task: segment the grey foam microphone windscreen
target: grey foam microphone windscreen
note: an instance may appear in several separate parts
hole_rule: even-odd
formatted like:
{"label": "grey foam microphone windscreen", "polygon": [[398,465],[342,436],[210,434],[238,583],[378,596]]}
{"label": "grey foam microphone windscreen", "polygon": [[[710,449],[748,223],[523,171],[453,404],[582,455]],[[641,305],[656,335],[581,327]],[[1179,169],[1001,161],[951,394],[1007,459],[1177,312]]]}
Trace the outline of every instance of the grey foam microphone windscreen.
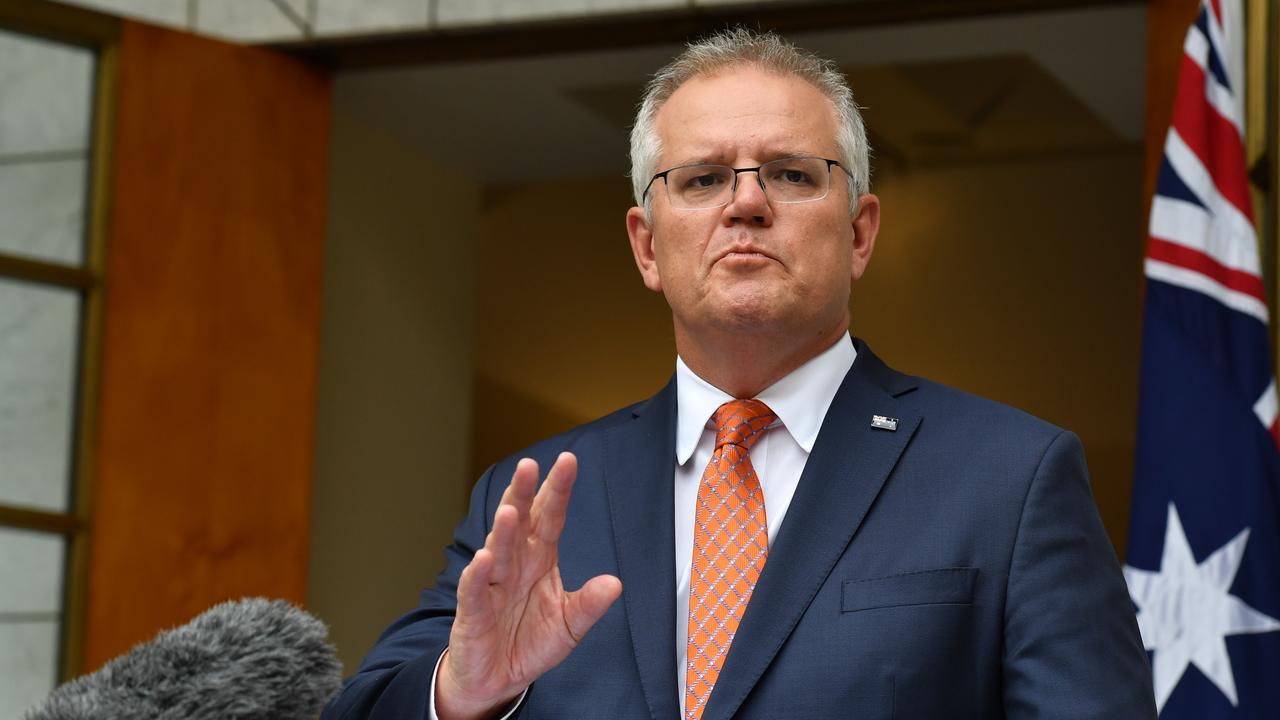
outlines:
{"label": "grey foam microphone windscreen", "polygon": [[321,621],[286,602],[258,598],[218,604],[183,626],[164,632],[110,662],[97,671],[57,687],[45,701],[25,714],[23,720],[79,720],[115,718],[178,720],[258,720],[314,720],[341,683],[341,666],[327,640],[327,629]]}

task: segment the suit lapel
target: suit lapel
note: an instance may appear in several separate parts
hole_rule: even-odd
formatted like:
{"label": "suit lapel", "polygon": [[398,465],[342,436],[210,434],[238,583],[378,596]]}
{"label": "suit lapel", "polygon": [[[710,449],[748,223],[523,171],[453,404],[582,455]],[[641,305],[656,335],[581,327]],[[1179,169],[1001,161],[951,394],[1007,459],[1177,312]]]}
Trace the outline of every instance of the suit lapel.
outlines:
{"label": "suit lapel", "polygon": [[645,697],[654,720],[665,720],[679,716],[676,676],[675,627],[674,501],[673,479],[676,395],[674,378],[659,394],[635,410],[632,419],[608,430],[604,437],[604,469],[620,576],[623,586],[623,600]]}
{"label": "suit lapel", "polygon": [[[725,720],[733,715],[767,668],[842,555],[922,419],[897,398],[915,387],[914,381],[887,368],[859,341],[857,360],[842,383],[825,418],[794,495],[703,716],[704,720]],[[896,432],[870,427],[873,414],[898,418]]]}

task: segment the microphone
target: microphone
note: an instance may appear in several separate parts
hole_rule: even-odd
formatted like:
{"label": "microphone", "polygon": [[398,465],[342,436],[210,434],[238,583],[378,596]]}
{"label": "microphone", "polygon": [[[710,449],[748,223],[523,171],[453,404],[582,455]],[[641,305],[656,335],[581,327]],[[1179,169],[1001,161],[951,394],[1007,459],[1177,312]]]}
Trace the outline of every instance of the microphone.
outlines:
{"label": "microphone", "polygon": [[320,620],[284,601],[251,598],[218,604],[182,626],[164,632],[104,665],[101,669],[57,687],[41,704],[27,711],[23,720],[82,720],[110,718],[213,720],[238,719],[314,720],[340,686],[342,669],[333,648],[327,643],[327,628]]}

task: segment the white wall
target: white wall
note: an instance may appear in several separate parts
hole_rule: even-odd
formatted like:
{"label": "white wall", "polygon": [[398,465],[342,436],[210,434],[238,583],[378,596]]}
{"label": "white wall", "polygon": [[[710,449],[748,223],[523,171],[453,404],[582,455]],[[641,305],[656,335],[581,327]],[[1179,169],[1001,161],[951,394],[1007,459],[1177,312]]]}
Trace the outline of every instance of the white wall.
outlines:
{"label": "white wall", "polygon": [[62,2],[203,34],[248,42],[299,39],[309,36],[332,36],[417,31],[618,14],[732,4],[772,5],[786,0],[642,0],[92,0],[61,0]]}

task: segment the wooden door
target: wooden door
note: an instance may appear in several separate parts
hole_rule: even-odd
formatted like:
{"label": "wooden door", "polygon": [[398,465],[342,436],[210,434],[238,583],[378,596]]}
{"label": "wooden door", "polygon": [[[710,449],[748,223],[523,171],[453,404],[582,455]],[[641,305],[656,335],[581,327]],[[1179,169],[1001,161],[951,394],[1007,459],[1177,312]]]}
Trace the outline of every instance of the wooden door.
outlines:
{"label": "wooden door", "polygon": [[92,504],[83,670],[90,670],[164,628],[176,626],[221,600],[257,595],[303,602],[306,589],[330,90],[328,73],[272,51],[225,43],[127,21],[120,34],[104,306],[96,463]]}

